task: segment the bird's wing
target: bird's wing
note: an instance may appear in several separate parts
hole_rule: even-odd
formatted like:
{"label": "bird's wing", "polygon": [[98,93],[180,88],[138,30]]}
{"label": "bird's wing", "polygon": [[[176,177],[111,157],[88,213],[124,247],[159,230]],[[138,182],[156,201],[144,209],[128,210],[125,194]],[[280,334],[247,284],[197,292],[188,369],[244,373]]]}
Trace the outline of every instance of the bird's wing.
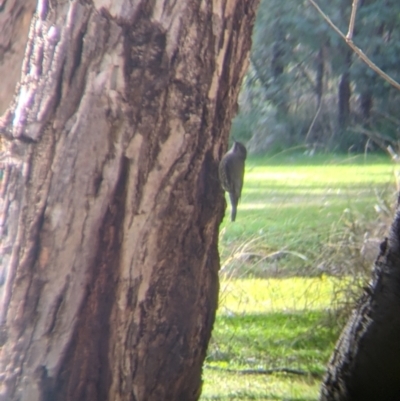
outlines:
{"label": "bird's wing", "polygon": [[240,200],[243,185],[244,173],[244,162],[239,162],[241,163],[237,163],[235,167],[236,167],[234,177],[233,186],[233,190],[238,200],[239,198]]}
{"label": "bird's wing", "polygon": [[234,186],[233,181],[233,175],[235,174],[232,174],[233,170],[233,162],[232,158],[228,157],[225,157],[223,161],[222,160],[225,177],[223,184],[224,189],[228,192],[232,192]]}

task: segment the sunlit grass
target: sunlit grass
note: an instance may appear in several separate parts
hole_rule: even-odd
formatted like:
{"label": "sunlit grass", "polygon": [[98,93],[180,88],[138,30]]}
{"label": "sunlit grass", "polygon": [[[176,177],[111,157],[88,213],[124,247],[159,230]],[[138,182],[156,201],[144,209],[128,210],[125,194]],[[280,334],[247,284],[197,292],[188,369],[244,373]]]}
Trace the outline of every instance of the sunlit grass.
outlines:
{"label": "sunlit grass", "polygon": [[[279,375],[279,379],[272,380],[267,376],[263,376],[251,375],[245,376],[233,373],[226,373],[220,372],[216,374],[210,370],[206,370],[205,379],[205,383],[201,400],[228,401],[272,400],[311,401],[315,401],[318,393],[319,384],[319,380],[310,377],[294,378],[285,374]],[[218,387],[218,394],[212,390]]]}
{"label": "sunlit grass", "polygon": [[[221,279],[220,303],[208,354],[203,371],[204,384],[201,400],[270,400],[317,401],[322,375],[343,323],[343,316],[335,313],[344,304],[351,305],[360,290],[365,274],[354,266],[360,259],[360,242],[369,226],[372,232],[383,211],[390,220],[392,202],[395,198],[397,167],[384,155],[348,156],[321,155],[312,157],[294,155],[281,157],[249,158],[247,162],[244,188],[236,222],[232,223],[226,217],[220,229]],[[292,369],[295,373],[279,373],[279,369]],[[336,277],[329,275],[338,270],[343,272]],[[258,374],[242,374],[249,370]],[[352,285],[355,289],[354,295],[349,290]]]}
{"label": "sunlit grass", "polygon": [[320,277],[314,278],[295,277],[278,279],[274,278],[262,279],[223,279],[221,282],[220,305],[218,311],[219,315],[232,314],[259,314],[280,311],[289,311],[293,312],[310,311],[318,311],[330,309],[332,305],[332,298],[340,289],[345,287],[347,280],[321,275]]}
{"label": "sunlit grass", "polygon": [[[220,306],[204,370],[204,390],[201,400],[284,400],[316,400],[325,366],[337,337],[338,331],[337,326],[328,324],[328,316],[337,291],[337,285],[342,285],[337,278],[323,276],[319,278],[305,278],[295,277],[283,279],[223,279],[221,283]],[[301,374],[276,373],[265,375],[252,374],[248,375],[238,373],[247,369],[258,370],[279,369],[283,368],[295,370]]]}
{"label": "sunlit grass", "polygon": [[[294,263],[298,270],[311,267],[316,254],[320,253],[320,247],[336,234],[341,221],[354,219],[371,221],[377,218],[376,205],[379,199],[391,197],[396,188],[396,167],[389,158],[383,155],[338,156],[328,155],[309,157],[302,155],[295,155],[282,158],[249,158],[246,165],[245,182],[236,222],[232,223],[226,217],[221,225],[220,248],[222,260],[226,260],[238,247],[252,239],[262,237],[263,247],[270,252],[284,250],[304,255],[302,261],[292,257],[285,257],[274,263],[281,268],[294,271]],[[227,213],[231,210],[228,204]]]}

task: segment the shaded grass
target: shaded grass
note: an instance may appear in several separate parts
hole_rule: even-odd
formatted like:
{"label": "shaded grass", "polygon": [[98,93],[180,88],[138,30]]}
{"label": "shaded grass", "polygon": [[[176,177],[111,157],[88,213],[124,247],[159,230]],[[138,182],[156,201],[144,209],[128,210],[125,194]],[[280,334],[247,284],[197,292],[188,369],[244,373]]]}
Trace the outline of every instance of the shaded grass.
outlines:
{"label": "shaded grass", "polygon": [[[311,401],[315,401],[318,393],[319,381],[311,377],[307,377],[299,379],[288,375],[283,374],[277,375],[280,380],[272,380],[268,377],[252,375],[245,376],[233,373],[218,372],[218,374],[212,371],[206,369],[204,377],[205,383],[201,400],[211,400],[228,401],[235,400],[239,401],[258,400],[272,400]],[[213,391],[212,388],[218,388],[218,392]]]}
{"label": "shaded grass", "polygon": [[234,316],[220,316],[213,338],[211,351],[207,359],[207,363],[218,362],[220,367],[224,366],[224,362],[228,363],[230,368],[245,369],[266,368],[283,368],[298,369],[311,374],[318,373],[322,375],[325,365],[320,361],[326,361],[336,337],[336,333],[327,327],[321,325],[321,321],[326,315],[320,311],[301,312],[272,312],[265,314],[250,314]]}

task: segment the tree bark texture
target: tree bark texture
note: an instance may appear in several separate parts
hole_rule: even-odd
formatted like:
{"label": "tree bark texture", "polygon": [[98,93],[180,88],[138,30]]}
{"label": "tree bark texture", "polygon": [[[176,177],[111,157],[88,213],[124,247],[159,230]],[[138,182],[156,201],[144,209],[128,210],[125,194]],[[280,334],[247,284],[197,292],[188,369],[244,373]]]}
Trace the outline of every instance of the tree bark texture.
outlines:
{"label": "tree bark texture", "polygon": [[381,243],[381,251],[375,263],[373,278],[369,287],[365,291],[342,333],[337,344],[328,366],[327,372],[322,384],[320,401],[391,401],[400,400],[400,251],[400,208],[398,207],[389,238]]}
{"label": "tree bark texture", "polygon": [[0,96],[0,116],[4,112],[9,105],[14,95],[16,86],[21,76],[21,67],[28,37],[29,27],[36,4],[36,0],[0,0]]}
{"label": "tree bark texture", "polygon": [[19,90],[14,104],[4,115],[0,126],[6,145],[1,193],[1,309],[0,400],[14,401],[103,400],[197,400],[201,390],[201,369],[213,324],[218,295],[218,227],[224,212],[224,199],[217,176],[218,163],[225,150],[232,117],[236,109],[238,92],[246,68],[257,1],[217,0],[165,2],[161,0],[137,1],[76,0],[61,2],[40,0],[31,27]]}

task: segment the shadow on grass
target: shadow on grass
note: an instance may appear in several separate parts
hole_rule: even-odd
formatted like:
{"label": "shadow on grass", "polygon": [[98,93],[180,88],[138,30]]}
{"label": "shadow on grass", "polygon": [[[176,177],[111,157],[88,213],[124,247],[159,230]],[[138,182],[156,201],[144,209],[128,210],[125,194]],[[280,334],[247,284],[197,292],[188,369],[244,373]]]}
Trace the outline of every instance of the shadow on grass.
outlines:
{"label": "shadow on grass", "polygon": [[206,370],[203,376],[205,376],[205,384],[201,399],[202,401],[211,400],[229,401],[234,400],[242,401],[251,400],[267,401],[268,400],[305,401],[315,401],[318,396],[320,385],[320,380],[302,379],[281,376],[265,377],[257,376],[247,377],[247,380],[235,374],[218,376]]}
{"label": "shadow on grass", "polygon": [[[207,359],[203,371],[204,386],[201,400],[239,401],[258,400],[316,401],[318,395],[321,379],[325,370],[325,366],[337,339],[338,330],[325,324],[329,312],[321,311],[288,312],[280,311],[275,313],[236,315],[229,316],[219,315],[216,321]],[[268,374],[242,374],[249,370],[275,370]],[[293,370],[298,374],[278,372],[282,369]]]}
{"label": "shadow on grass", "polygon": [[221,368],[246,369],[262,368],[266,369],[275,368],[284,368],[299,369],[307,374],[322,375],[338,335],[338,329],[325,324],[328,319],[328,311],[281,312],[249,315],[218,316],[215,325],[206,363],[212,366],[217,366]]}
{"label": "shadow on grass", "polygon": [[253,400],[262,401],[260,400],[267,401],[272,401],[276,400],[283,401],[315,401],[315,397],[287,398],[282,399],[280,396],[268,394],[269,393],[254,395],[245,393],[241,395],[215,396],[203,398],[201,400],[220,401],[248,401]]}

